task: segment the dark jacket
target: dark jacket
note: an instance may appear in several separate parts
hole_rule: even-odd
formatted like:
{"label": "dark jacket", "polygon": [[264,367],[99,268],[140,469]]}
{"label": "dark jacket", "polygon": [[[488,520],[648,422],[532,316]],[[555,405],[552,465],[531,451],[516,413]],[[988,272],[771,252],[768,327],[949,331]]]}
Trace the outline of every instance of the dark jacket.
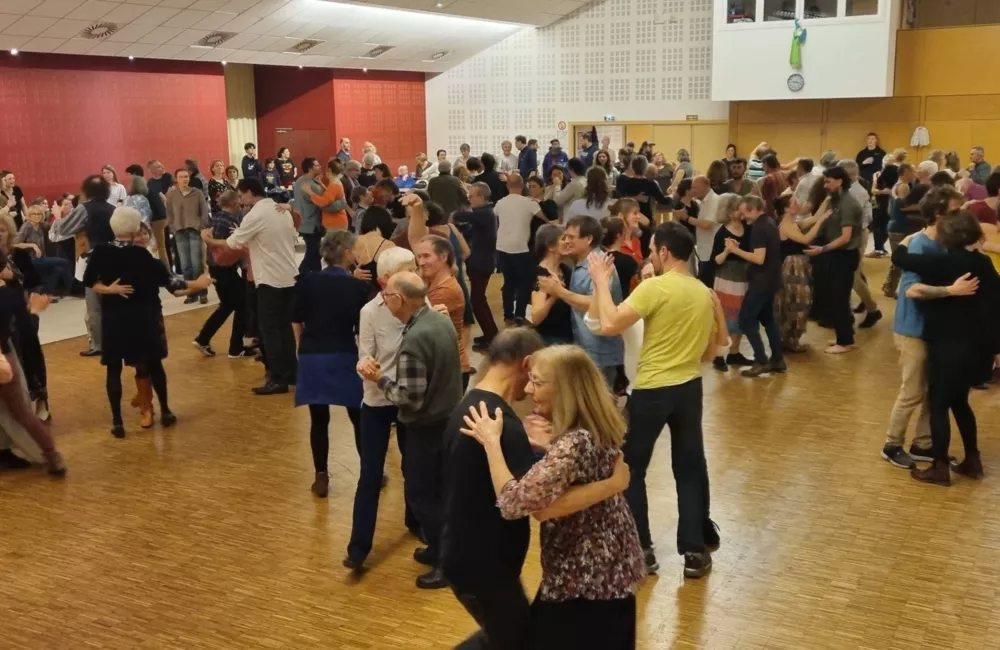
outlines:
{"label": "dark jacket", "polygon": [[469,256],[465,261],[467,269],[471,272],[492,274],[496,267],[496,250],[498,222],[491,203],[483,206],[466,211],[457,211],[452,218],[457,225],[468,225],[471,236],[469,244],[471,252]]}
{"label": "dark jacket", "polygon": [[259,159],[248,156],[244,156],[242,160],[242,173],[244,178],[249,179],[256,179],[260,180],[262,177],[263,167]]}
{"label": "dark jacket", "polygon": [[526,181],[531,176],[532,172],[537,173],[538,166],[537,155],[537,150],[533,147],[526,146],[519,152],[518,165],[519,172],[522,178]]}
{"label": "dark jacket", "polygon": [[441,174],[428,182],[427,191],[432,201],[437,202],[448,216],[456,211],[462,209],[467,205],[468,201],[462,182],[455,176],[451,174]]}

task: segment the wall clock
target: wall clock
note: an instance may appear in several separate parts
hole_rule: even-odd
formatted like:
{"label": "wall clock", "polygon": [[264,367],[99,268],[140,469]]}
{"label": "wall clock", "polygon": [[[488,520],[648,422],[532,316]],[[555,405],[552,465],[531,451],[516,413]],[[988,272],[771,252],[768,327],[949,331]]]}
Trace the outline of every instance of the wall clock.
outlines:
{"label": "wall clock", "polygon": [[787,87],[793,92],[799,92],[804,88],[805,82],[804,77],[799,73],[792,73],[787,80]]}

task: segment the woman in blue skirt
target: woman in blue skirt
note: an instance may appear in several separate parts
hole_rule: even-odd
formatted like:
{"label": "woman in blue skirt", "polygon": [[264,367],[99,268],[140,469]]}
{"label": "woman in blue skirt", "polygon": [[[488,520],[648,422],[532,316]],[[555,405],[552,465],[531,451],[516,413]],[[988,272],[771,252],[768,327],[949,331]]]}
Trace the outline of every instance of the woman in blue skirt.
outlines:
{"label": "woman in blue skirt", "polygon": [[326,498],[329,487],[328,465],[330,405],[344,406],[354,429],[353,433],[357,449],[359,438],[360,407],[362,402],[362,381],[357,373],[358,353],[356,342],[361,309],[369,299],[370,285],[347,270],[355,265],[356,235],[344,229],[328,231],[321,242],[320,251],[326,265],[325,269],[304,274],[297,281],[292,320],[298,342],[299,360],[295,398],[296,406],[308,405],[311,419],[310,440],[316,476],[311,490],[319,497]]}

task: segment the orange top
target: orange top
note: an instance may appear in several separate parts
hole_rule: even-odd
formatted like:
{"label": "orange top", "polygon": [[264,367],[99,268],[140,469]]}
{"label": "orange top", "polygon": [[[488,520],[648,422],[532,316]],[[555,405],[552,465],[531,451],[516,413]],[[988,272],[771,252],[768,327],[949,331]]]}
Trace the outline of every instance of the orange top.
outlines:
{"label": "orange top", "polygon": [[[313,204],[321,208],[325,207],[338,200],[343,200],[345,197],[345,193],[342,183],[330,181],[322,195],[314,194],[311,198]],[[325,229],[335,229],[340,228],[345,230],[348,226],[348,215],[346,209],[336,212],[322,212],[322,224]]]}
{"label": "orange top", "polygon": [[462,333],[465,326],[464,322],[465,302],[464,294],[454,275],[430,287],[427,292],[427,298],[432,306],[442,304],[446,305],[450,317],[458,335],[458,343],[462,370],[467,373],[471,368]]}

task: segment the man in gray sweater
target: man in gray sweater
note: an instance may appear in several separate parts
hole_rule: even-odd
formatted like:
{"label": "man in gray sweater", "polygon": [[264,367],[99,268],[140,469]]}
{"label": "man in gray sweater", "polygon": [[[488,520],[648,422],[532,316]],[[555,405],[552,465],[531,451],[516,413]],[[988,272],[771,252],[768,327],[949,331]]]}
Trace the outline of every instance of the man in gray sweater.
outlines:
{"label": "man in gray sweater", "polygon": [[444,436],[449,417],[462,398],[462,376],[456,332],[449,318],[429,307],[426,302],[426,287],[420,277],[412,272],[401,272],[391,277],[383,293],[386,306],[397,319],[406,324],[403,332],[395,379],[382,375],[378,362],[369,358],[359,361],[358,370],[365,379],[375,382],[389,400],[398,407],[398,420],[407,426],[405,457],[405,493],[426,537],[429,546],[415,550],[414,559],[433,568],[417,579],[417,586],[426,590],[448,587],[440,566],[440,546],[443,512],[443,465],[446,446]]}

